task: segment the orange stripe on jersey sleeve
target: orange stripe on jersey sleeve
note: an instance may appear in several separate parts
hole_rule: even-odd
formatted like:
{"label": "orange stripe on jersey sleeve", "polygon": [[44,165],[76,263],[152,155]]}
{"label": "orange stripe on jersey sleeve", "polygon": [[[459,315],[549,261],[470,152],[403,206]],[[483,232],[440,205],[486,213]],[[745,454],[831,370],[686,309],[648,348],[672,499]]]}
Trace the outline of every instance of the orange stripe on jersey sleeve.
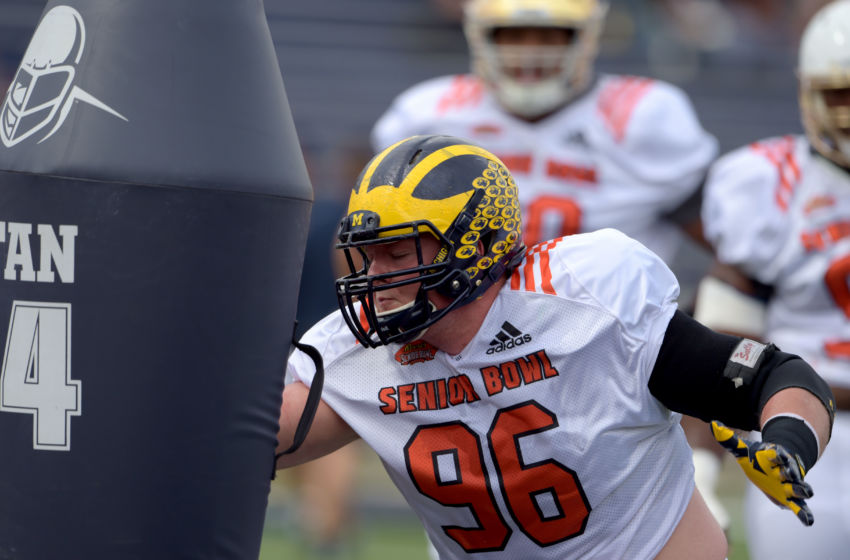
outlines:
{"label": "orange stripe on jersey sleeve", "polygon": [[609,83],[601,92],[597,106],[598,111],[617,142],[621,142],[624,139],[627,127],[636,106],[652,85],[653,81],[646,78],[630,76],[624,76]]}
{"label": "orange stripe on jersey sleeve", "polygon": [[438,101],[436,109],[437,113],[441,114],[453,109],[458,109],[472,105],[477,105],[481,100],[483,93],[483,84],[477,77],[469,75],[456,75],[449,88]]}
{"label": "orange stripe on jersey sleeve", "polygon": [[528,291],[534,291],[535,287],[534,269],[535,255],[533,251],[529,251],[526,256],[526,263],[524,268],[525,284],[525,289]]}
{"label": "orange stripe on jersey sleeve", "polygon": [[519,266],[513,270],[511,275],[510,288],[515,291],[519,289],[521,280],[519,270]]}
{"label": "orange stripe on jersey sleeve", "polygon": [[[518,268],[512,272],[510,287],[514,291],[522,289],[531,292],[541,291],[546,294],[557,295],[552,283],[552,276],[549,251],[557,245],[563,237],[535,245],[527,250],[525,263],[522,267],[522,274]],[[540,277],[540,288],[538,289],[535,271],[535,255],[539,255],[538,261]]]}
{"label": "orange stripe on jersey sleeve", "polygon": [[850,359],[850,341],[831,341],[824,344],[825,353],[832,359]]}
{"label": "orange stripe on jersey sleeve", "polygon": [[549,254],[548,249],[540,254],[541,283],[541,287],[544,293],[552,295],[557,295],[552,285],[552,276],[549,259]]}
{"label": "orange stripe on jersey sleeve", "polygon": [[784,160],[785,168],[789,177],[787,182],[784,184],[783,201],[786,208],[793,192],[794,187],[800,179],[801,174],[799,166],[796,161],[793,149],[793,139],[788,136],[788,145],[787,150],[784,155]]}
{"label": "orange stripe on jersey sleeve", "polygon": [[794,153],[794,139],[791,135],[764,142],[756,142],[750,145],[751,149],[764,157],[776,167],[779,178],[775,193],[775,200],[781,210],[786,211],[795,186],[799,180],[801,175],[800,169]]}

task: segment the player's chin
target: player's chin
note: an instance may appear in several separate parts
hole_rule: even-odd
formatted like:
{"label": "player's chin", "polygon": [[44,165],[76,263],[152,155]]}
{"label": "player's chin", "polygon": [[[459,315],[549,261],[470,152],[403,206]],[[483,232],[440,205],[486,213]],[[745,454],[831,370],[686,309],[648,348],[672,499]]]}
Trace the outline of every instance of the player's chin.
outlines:
{"label": "player's chin", "polygon": [[394,312],[394,311],[403,309],[406,305],[401,301],[391,297],[387,298],[378,298],[375,302],[375,310],[380,315]]}

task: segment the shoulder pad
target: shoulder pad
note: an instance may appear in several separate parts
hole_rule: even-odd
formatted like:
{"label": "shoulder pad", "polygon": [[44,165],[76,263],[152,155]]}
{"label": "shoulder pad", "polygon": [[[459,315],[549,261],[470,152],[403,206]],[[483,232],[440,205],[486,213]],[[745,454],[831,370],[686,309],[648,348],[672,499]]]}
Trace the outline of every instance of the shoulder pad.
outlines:
{"label": "shoulder pad", "polygon": [[599,89],[597,109],[602,127],[594,132],[607,154],[621,166],[643,181],[681,188],[685,198],[699,186],[710,162],[717,156],[717,140],[702,127],[687,95],[680,89],[666,82],[626,76],[604,78]]}
{"label": "shoulder pad", "polygon": [[762,282],[770,284],[774,281],[770,274],[771,265],[790,233],[786,223],[788,202],[801,175],[807,152],[800,145],[801,137],[785,137],[761,141],[735,150],[721,157],[710,169],[703,194],[702,217],[706,237],[715,249],[718,257],[724,263],[739,266],[748,274]]}
{"label": "shoulder pad", "polygon": [[424,133],[436,118],[449,111],[462,110],[480,102],[484,94],[483,86],[476,76],[466,74],[436,77],[419,83],[407,89],[397,96],[386,111],[379,118],[371,130],[371,142],[373,151],[377,152],[398,141],[411,136]]}
{"label": "shoulder pad", "polygon": [[675,276],[659,257],[635,240],[614,229],[602,229],[595,232],[568,236],[535,245],[528,249],[525,260],[514,270],[510,280],[510,289],[550,294],[584,302],[597,307],[603,307],[629,327],[636,326],[650,309],[656,311],[676,300],[680,291]]}

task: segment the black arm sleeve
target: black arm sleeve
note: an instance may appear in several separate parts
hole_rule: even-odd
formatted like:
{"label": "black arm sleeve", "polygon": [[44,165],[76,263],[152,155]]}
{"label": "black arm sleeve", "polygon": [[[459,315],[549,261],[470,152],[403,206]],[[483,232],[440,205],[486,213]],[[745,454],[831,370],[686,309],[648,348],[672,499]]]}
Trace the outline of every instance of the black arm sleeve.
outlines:
{"label": "black arm sleeve", "polygon": [[742,377],[728,374],[741,366],[730,364],[730,357],[742,338],[714,332],[678,310],[669,324],[655,365],[648,384],[650,391],[659,401],[670,409],[699,418],[705,421],[718,420],[732,427],[750,430],[760,430],[760,412],[766,401],[779,390],[790,387],[800,387],[818,397],[832,418],[834,409],[833,398],[828,386],[805,361],[794,355],[782,352],[771,345],[766,349],[764,358],[753,373]]}
{"label": "black arm sleeve", "polygon": [[660,351],[649,381],[650,392],[668,408],[706,421],[719,420],[730,426],[750,430],[759,428],[759,399],[761,384],[754,383],[745,390],[741,387],[736,388],[734,383],[723,375],[728,360],[741,338],[715,332],[680,311],[676,311],[668,326]]}

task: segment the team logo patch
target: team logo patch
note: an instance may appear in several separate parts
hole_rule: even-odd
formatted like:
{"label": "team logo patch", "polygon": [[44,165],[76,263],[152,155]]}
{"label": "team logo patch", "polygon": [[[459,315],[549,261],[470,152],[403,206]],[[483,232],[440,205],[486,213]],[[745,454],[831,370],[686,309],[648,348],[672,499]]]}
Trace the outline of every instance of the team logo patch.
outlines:
{"label": "team logo patch", "polygon": [[505,321],[501,326],[500,330],[490,342],[486,354],[493,354],[517,347],[532,341],[531,335],[522,333],[521,331],[509,322]]}
{"label": "team logo patch", "polygon": [[752,369],[755,366],[759,358],[766,347],[766,345],[747,339],[742,339],[739,343],[732,355],[730,361],[741,364]]}
{"label": "team logo patch", "polygon": [[395,360],[402,365],[409,365],[433,360],[438,349],[426,342],[420,340],[406,344],[395,353]]}
{"label": "team logo patch", "polygon": [[60,5],[53,8],[45,14],[34,34],[0,109],[0,141],[9,148],[45,129],[47,130],[37,142],[42,142],[54,134],[62,125],[73,109],[75,101],[83,102],[123,120],[128,121],[125,117],[75,84],[75,80],[83,55],[86,39],[85,25],[80,13],[70,6]]}

